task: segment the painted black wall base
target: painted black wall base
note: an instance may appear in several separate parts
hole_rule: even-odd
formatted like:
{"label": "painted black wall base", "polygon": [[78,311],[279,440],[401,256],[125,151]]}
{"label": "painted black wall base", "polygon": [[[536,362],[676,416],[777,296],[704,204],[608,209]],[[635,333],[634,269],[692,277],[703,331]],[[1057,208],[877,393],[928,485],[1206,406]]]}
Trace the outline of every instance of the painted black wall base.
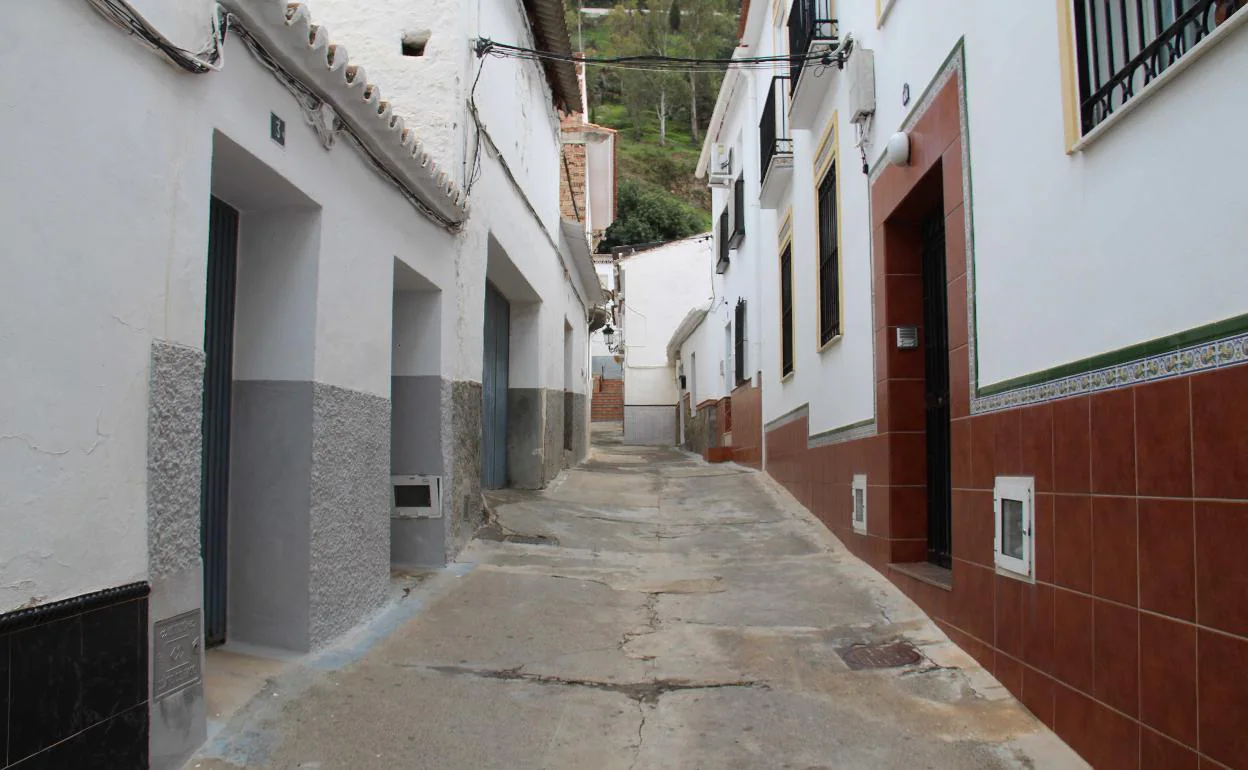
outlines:
{"label": "painted black wall base", "polygon": [[131,770],[148,766],[148,584],[138,583],[0,615],[0,748],[0,768],[113,768]]}

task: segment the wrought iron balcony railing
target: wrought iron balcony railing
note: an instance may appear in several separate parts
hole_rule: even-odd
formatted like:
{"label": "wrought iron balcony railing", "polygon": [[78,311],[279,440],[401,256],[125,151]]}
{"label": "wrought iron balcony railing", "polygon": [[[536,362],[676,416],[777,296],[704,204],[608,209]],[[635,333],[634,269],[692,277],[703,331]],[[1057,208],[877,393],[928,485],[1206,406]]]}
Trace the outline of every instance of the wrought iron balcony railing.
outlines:
{"label": "wrought iron balcony railing", "polygon": [[788,23],[789,55],[793,58],[790,68],[790,90],[796,90],[805,62],[802,58],[809,52],[812,45],[818,42],[835,42],[837,38],[837,21],[832,17],[831,0],[793,0]]}
{"label": "wrought iron balcony railing", "polygon": [[1082,131],[1086,133],[1100,124],[1235,13],[1242,11],[1248,0],[1073,0]]}
{"label": "wrought iron balcony railing", "polygon": [[791,155],[793,151],[793,143],[788,127],[788,110],[787,105],[789,76],[777,76],[772,79],[759,128],[761,159],[760,181],[765,182],[772,160],[779,155]]}

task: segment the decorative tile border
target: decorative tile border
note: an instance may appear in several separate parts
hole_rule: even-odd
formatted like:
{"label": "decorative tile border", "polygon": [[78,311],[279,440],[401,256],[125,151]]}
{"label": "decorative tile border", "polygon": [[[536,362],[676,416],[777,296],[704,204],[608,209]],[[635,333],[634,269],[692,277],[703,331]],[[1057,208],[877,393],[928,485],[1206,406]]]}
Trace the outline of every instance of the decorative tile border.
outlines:
{"label": "decorative tile border", "polygon": [[1248,362],[1248,333],[1230,337],[1101,368],[1090,372],[1072,375],[979,398],[972,401],[971,410],[974,415],[1014,408],[1105,390],[1118,388],[1241,364]]}
{"label": "decorative tile border", "polygon": [[874,418],[862,421],[826,431],[810,436],[807,443],[808,448],[812,448],[849,442],[877,435],[877,426]]}

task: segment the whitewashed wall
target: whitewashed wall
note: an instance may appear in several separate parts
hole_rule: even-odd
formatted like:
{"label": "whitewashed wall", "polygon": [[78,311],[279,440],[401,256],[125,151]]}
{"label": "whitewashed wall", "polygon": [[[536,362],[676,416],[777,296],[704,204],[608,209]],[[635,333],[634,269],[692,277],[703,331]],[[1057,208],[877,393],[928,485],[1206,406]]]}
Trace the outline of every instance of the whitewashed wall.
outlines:
{"label": "whitewashed wall", "polygon": [[[322,210],[314,349],[316,380],[378,395],[389,395],[391,287],[395,255],[450,293],[456,282],[452,239],[415,212],[346,143],[326,152],[286,91],[235,39],[229,44],[224,72],[194,77],[175,69],[102,20],[82,2],[14,5],[7,21],[22,32],[0,51],[0,101],[5,107],[9,150],[0,154],[0,177],[26,183],[0,187],[0,225],[7,234],[0,325],[11,332],[0,336],[0,530],[0,612],[146,577],[146,444],[149,354],[153,338],[202,347],[205,264],[214,131],[219,130],[300,190]],[[181,4],[195,15],[182,17],[160,3],[140,5],[189,48],[210,29],[207,4]],[[81,122],[30,96],[30,68],[57,85],[59,100],[108,129],[83,142]],[[285,117],[289,129],[284,149],[268,139],[269,112]]]}
{"label": "whitewashed wall", "polygon": [[[836,5],[841,31],[875,52],[878,105],[866,152],[872,164],[960,39],[965,39],[971,155],[980,385],[990,384],[1240,314],[1245,308],[1237,288],[1248,280],[1248,264],[1237,257],[1248,230],[1242,217],[1216,215],[1220,202],[1234,198],[1248,163],[1239,153],[1227,153],[1214,163],[1202,149],[1223,146],[1224,127],[1248,120],[1248,101],[1228,98],[1248,64],[1248,23],[1232,31],[1225,40],[1083,151],[1065,154],[1057,13],[1052,4],[1003,3],[979,0],[939,9],[918,0],[899,0],[877,30],[874,0],[846,0]],[[827,92],[811,131],[794,132],[797,162],[789,197],[778,206],[775,227],[791,204],[793,213],[795,289],[795,374],[780,384],[777,251],[762,252],[764,317],[764,417],[768,421],[809,402],[811,432],[820,432],[873,416],[869,192],[848,114],[847,89],[834,69],[820,79]],[[813,154],[834,110],[839,113],[844,339],[818,354]],[[750,42],[762,53],[775,38],[769,5],[755,4],[751,11]],[[720,142],[741,135],[756,144],[756,117],[730,111]],[[762,105],[768,75],[754,74],[755,105]],[[905,83],[912,93],[909,107],[900,99]]]}
{"label": "whitewashed wall", "polygon": [[673,405],[677,403],[675,373],[667,358],[667,345],[676,329],[691,309],[706,302],[712,293],[713,258],[710,238],[703,236],[697,236],[628,257],[621,265],[624,291],[625,405]]}

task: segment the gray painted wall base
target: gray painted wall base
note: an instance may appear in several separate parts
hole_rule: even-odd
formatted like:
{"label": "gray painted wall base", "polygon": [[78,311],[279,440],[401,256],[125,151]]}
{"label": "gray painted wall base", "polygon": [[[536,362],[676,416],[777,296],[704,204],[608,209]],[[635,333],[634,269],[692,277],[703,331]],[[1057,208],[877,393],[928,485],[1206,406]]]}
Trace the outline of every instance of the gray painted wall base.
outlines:
{"label": "gray painted wall base", "polygon": [[626,405],[624,407],[624,443],[640,445],[659,445],[666,446],[675,445],[678,439],[678,430],[676,406]]}
{"label": "gray painted wall base", "polygon": [[508,392],[507,456],[508,486],[521,489],[541,489],[544,485],[545,461],[545,411],[547,407],[544,388],[510,388]]}
{"label": "gray painted wall base", "polygon": [[484,510],[481,487],[481,455],[483,395],[481,382],[455,380],[444,394],[444,407],[451,416],[449,436],[444,439],[444,467],[449,468],[449,473],[444,474],[443,486],[444,496],[449,495],[449,500],[444,498],[444,509],[451,518],[447,523],[447,558],[452,559],[465,547],[484,522]]}
{"label": "gray painted wall base", "polygon": [[[203,576],[200,555],[200,515],[204,352],[158,340],[152,343],[149,393],[147,479],[147,505],[150,596],[149,617],[152,625],[186,612],[202,609]],[[150,767],[159,770],[178,768],[206,741],[206,704],[201,681],[150,703]],[[155,650],[152,627],[148,628],[150,650]],[[203,645],[196,648],[202,672]]]}
{"label": "gray painted wall base", "polygon": [[543,446],[543,471],[540,485],[544,487],[552,481],[564,467],[565,455],[564,451],[565,437],[565,394],[563,390],[546,389],[543,394],[546,405]]}
{"label": "gray painted wall base", "polygon": [[392,517],[390,521],[390,562],[393,567],[416,568],[439,568],[446,565],[446,516],[439,518],[408,518]]}
{"label": "gray painted wall base", "polygon": [[443,517],[432,519],[390,518],[390,561],[392,566],[407,567],[443,567],[447,562],[447,521],[453,506],[444,469],[448,466],[443,435],[450,436],[452,411],[450,403],[451,384],[438,376],[394,376],[392,380],[391,475],[443,476]]}

